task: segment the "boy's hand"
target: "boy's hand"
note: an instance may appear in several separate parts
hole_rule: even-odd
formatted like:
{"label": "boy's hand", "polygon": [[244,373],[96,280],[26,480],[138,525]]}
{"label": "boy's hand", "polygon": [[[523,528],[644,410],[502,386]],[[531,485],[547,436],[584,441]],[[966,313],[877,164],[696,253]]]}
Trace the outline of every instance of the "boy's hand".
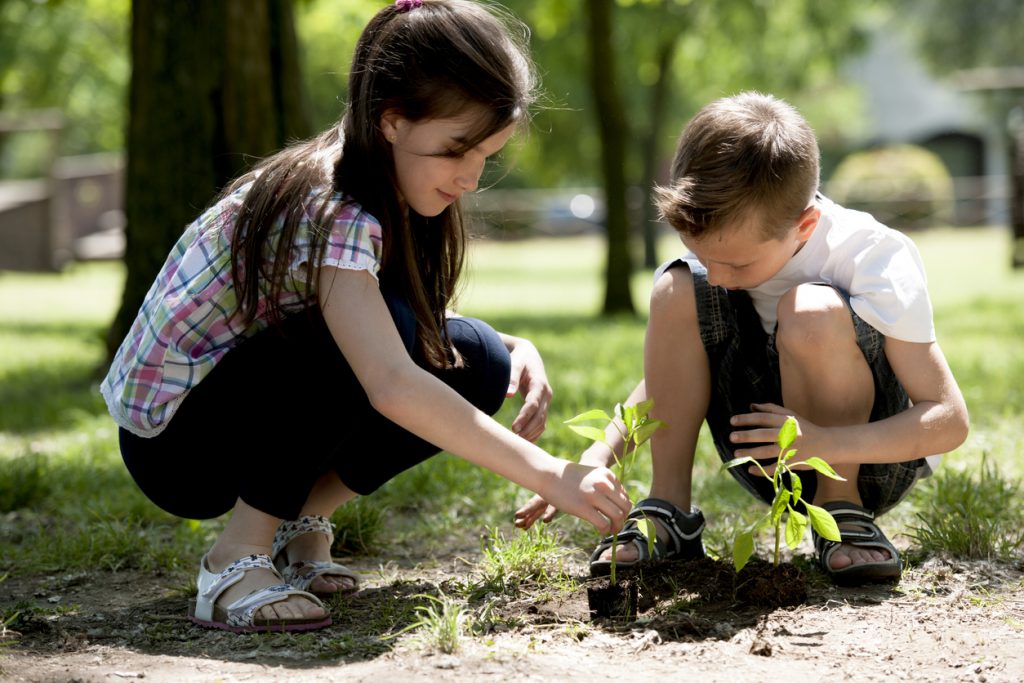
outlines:
{"label": "boy's hand", "polygon": [[512,423],[512,431],[522,437],[533,442],[542,435],[545,429],[548,412],[552,396],[552,389],[547,379],[542,359],[535,346],[525,339],[515,338],[514,345],[510,350],[511,360],[510,382],[506,396],[510,397],[518,393],[522,394],[524,403],[518,415]]}
{"label": "boy's hand", "polygon": [[515,512],[514,525],[522,529],[528,529],[539,519],[546,523],[551,522],[558,511],[555,507],[551,505],[544,499],[538,495],[534,495],[530,500]]}
{"label": "boy's hand", "polygon": [[[787,408],[771,403],[764,404],[751,404],[751,409],[756,412],[734,415],[730,421],[731,426],[743,428],[731,432],[730,441],[734,444],[757,444],[747,448],[737,448],[733,454],[735,458],[750,457],[762,461],[770,460],[774,463],[777,459],[779,452],[777,440],[780,429],[790,415],[797,419],[797,435],[792,447],[805,456],[822,455],[820,434],[823,430]],[[770,476],[774,473],[775,465],[763,463],[764,471]],[[762,476],[762,470],[756,466],[751,466],[747,471],[757,476]],[[793,469],[810,469],[799,464],[795,464]]]}

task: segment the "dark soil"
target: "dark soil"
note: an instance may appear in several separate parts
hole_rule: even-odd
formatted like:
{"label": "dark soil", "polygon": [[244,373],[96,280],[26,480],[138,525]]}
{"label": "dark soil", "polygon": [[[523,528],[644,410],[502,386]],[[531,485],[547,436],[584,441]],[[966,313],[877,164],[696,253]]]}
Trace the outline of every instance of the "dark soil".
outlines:
{"label": "dark soil", "polygon": [[798,606],[808,599],[807,578],[801,569],[786,561],[777,566],[758,559],[751,560],[738,574],[730,563],[708,558],[687,561],[665,560],[646,564],[639,569],[622,571],[617,586],[604,577],[591,579],[585,584],[592,618],[636,619],[639,613],[650,609],[659,603],[683,595],[707,604],[723,601],[754,608],[767,609]]}
{"label": "dark soil", "polygon": [[[213,680],[364,681],[428,681],[653,680],[751,681],[783,680],[1020,682],[1024,677],[1024,574],[1019,566],[935,559],[910,567],[898,586],[836,587],[800,557],[777,577],[770,565],[757,561],[737,577],[729,563],[711,560],[662,563],[625,578],[638,588],[637,618],[591,618],[585,588],[598,582],[584,577],[585,562],[566,567],[578,577],[575,588],[532,583],[466,600],[473,625],[455,655],[438,654],[419,630],[400,632],[417,618],[416,606],[430,604],[423,595],[463,595],[476,578],[468,555],[432,561],[414,557],[400,565],[369,558],[345,562],[365,577],[360,593],[330,600],[335,625],[307,634],[240,636],[197,628],[185,618],[192,598],[187,575],[153,575],[139,571],[54,573],[9,576],[0,592],[0,611],[13,618],[0,634],[0,681],[209,681]],[[795,606],[779,606],[783,600],[796,600]]]}

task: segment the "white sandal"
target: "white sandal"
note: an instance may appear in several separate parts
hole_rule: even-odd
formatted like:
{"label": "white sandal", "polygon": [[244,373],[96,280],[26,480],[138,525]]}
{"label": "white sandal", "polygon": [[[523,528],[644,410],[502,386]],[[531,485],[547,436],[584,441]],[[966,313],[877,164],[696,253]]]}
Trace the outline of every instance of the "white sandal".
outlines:
{"label": "white sandal", "polygon": [[255,590],[225,607],[215,604],[223,592],[243,578],[246,572],[256,569],[266,569],[280,576],[267,554],[245,556],[235,561],[218,574],[208,570],[207,558],[205,554],[201,562],[198,578],[198,592],[194,610],[189,619],[200,626],[240,633],[271,631],[302,631],[318,629],[328,626],[332,623],[330,616],[302,619],[289,619],[269,620],[255,617],[256,610],[264,606],[285,600],[292,596],[301,596],[323,608],[323,603],[312,594],[283,583]]}
{"label": "white sandal", "polygon": [[341,564],[331,561],[300,560],[288,565],[285,548],[296,537],[309,533],[320,533],[327,536],[329,546],[334,543],[333,526],[327,518],[317,515],[307,515],[295,520],[284,521],[279,526],[275,535],[272,548],[272,556],[274,564],[279,570],[285,581],[293,588],[304,591],[309,590],[310,585],[318,576],[334,576],[347,577],[353,581],[353,587],[333,592],[322,592],[317,594],[327,596],[342,593],[349,593],[358,590],[361,578],[353,571]]}

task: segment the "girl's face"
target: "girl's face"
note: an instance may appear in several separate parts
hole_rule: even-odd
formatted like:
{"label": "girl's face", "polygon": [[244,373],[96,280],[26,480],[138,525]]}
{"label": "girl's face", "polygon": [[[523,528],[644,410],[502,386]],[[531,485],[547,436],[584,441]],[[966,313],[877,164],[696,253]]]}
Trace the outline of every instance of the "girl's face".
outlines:
{"label": "girl's face", "polygon": [[501,150],[514,133],[514,124],[487,138],[471,149],[464,150],[464,141],[478,119],[471,114],[450,118],[425,120],[414,122],[390,112],[381,117],[381,130],[392,147],[400,198],[410,208],[425,217],[437,216],[458,199],[462,194],[476,189],[487,159]]}

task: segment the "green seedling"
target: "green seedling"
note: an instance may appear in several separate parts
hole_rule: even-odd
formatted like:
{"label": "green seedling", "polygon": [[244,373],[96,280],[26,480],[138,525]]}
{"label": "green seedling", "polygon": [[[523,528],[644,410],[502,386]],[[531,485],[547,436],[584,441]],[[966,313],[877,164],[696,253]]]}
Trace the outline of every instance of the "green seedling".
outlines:
{"label": "green seedling", "polygon": [[[632,405],[615,404],[614,419],[601,409],[589,410],[564,422],[575,432],[593,441],[607,444],[605,429],[609,423],[614,426],[622,438],[625,445],[621,458],[612,448],[616,463],[613,470],[620,481],[625,482],[632,466],[635,462],[637,449],[658,429],[663,426],[664,422],[648,417],[653,404],[653,400],[648,400]],[[638,527],[647,540],[649,554],[653,554],[655,535],[655,526],[651,520],[646,518],[639,520]],[[613,586],[617,583],[616,566],[617,536],[613,536],[611,548],[610,581]],[[591,422],[600,421],[606,426],[601,428],[579,423]]]}
{"label": "green seedling", "polygon": [[470,627],[470,615],[463,606],[441,592],[440,598],[427,594],[418,594],[411,597],[429,600],[427,604],[414,606],[418,616],[415,621],[394,634],[385,637],[386,639],[395,638],[409,630],[419,630],[422,644],[446,654],[452,654],[459,649],[462,637]]}
{"label": "green seedling", "polygon": [[[753,463],[772,484],[775,495],[770,511],[746,530],[736,536],[733,549],[734,564],[737,572],[743,568],[754,552],[754,536],[756,532],[770,526],[774,528],[775,541],[774,550],[774,566],[778,566],[780,561],[781,529],[783,513],[788,512],[785,530],[785,542],[791,550],[799,545],[807,529],[808,517],[793,509],[801,501],[802,487],[801,480],[793,470],[796,465],[804,465],[827,477],[841,481],[845,481],[827,462],[818,457],[811,457],[802,461],[792,462],[797,449],[790,449],[797,435],[797,420],[790,415],[780,429],[776,442],[780,450],[773,475],[769,475],[759,462],[751,457],[736,458],[725,463],[723,467],[730,468]],[[839,542],[841,538],[837,524],[829,512],[804,500],[804,505],[814,530],[824,538]],[[783,474],[789,472],[791,488],[787,488],[783,479]]]}

